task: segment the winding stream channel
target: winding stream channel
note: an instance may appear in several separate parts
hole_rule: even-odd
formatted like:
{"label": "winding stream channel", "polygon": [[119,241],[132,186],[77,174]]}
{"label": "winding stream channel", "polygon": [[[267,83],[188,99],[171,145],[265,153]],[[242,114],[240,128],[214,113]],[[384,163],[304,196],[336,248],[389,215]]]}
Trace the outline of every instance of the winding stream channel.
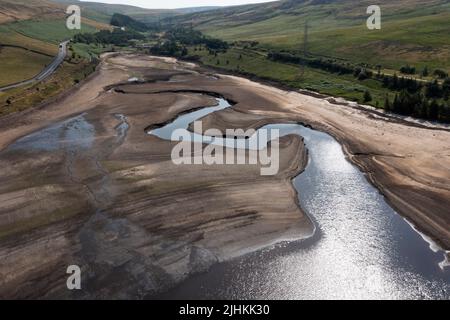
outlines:
{"label": "winding stream channel", "polygon": [[[305,171],[294,179],[293,183],[298,192],[300,205],[317,226],[313,236],[305,240],[279,244],[214,266],[206,273],[195,275],[171,290],[155,298],[180,299],[352,299],[450,299],[450,268],[444,252],[393,210],[386,202],[383,196],[367,180],[364,174],[347,160],[339,143],[330,136],[297,124],[272,124],[259,129],[280,129],[280,136],[295,134],[303,137],[309,152],[310,161]],[[21,154],[26,150],[25,156],[32,156],[32,151],[48,151],[61,150],[67,154],[67,171],[71,173],[75,157],[83,157],[96,163],[96,151],[93,146],[96,131],[85,113],[76,117],[54,125],[18,140],[2,153],[2,157],[11,153]],[[225,99],[217,99],[217,106],[205,108],[181,115],[175,121],[147,133],[171,141],[172,132],[177,129],[187,129],[191,123],[212,113],[232,107]],[[117,135],[115,143],[120,144],[124,138],[129,127],[125,115],[115,114],[118,124],[116,128]],[[91,190],[92,195],[100,204],[110,200],[99,190]],[[215,142],[234,147],[236,140],[219,138]],[[195,141],[204,141],[205,137],[189,132],[191,139]],[[98,165],[98,174],[107,176]],[[248,142],[250,148],[252,138]]]}
{"label": "winding stream channel", "polygon": [[[192,277],[183,283],[157,298],[178,299],[332,299],[450,299],[450,275],[449,264],[445,257],[445,253],[425,236],[416,231],[412,225],[396,213],[387,203],[379,191],[368,182],[364,174],[347,160],[340,144],[329,135],[295,124],[272,124],[259,129],[280,129],[280,136],[295,134],[302,136],[309,151],[310,160],[306,170],[293,181],[299,195],[299,203],[315,223],[316,231],[311,238],[296,242],[279,244],[212,267],[209,272]],[[209,114],[231,107],[225,99],[217,99],[219,105],[184,114],[171,123],[147,133],[169,141],[175,129],[187,129],[191,123]],[[218,143],[228,146],[235,145],[234,139],[217,139]],[[203,141],[204,137],[190,132],[192,141]]]}

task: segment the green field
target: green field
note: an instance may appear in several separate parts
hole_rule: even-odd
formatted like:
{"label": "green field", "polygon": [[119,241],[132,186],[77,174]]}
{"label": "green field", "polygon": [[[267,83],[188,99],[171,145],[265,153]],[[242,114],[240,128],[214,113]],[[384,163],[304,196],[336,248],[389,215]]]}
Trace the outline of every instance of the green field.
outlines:
{"label": "green field", "polygon": [[[15,45],[39,52],[44,54],[35,53],[21,49],[4,48],[0,56],[2,62],[0,66],[0,86],[17,82],[31,78],[45,68],[46,66],[58,52],[58,44],[65,39],[69,39],[81,31],[78,30],[70,30],[66,28],[65,19],[52,19],[42,20],[26,20],[0,25],[0,44]],[[92,50],[93,54],[98,54],[102,48],[80,48],[77,52],[78,60],[90,57],[89,50]],[[93,26],[97,23],[88,21],[90,24],[83,23],[81,32],[94,32],[98,30]],[[103,25],[99,24],[98,27],[103,29]]]}
{"label": "green field", "polygon": [[[431,68],[445,68],[450,71],[450,12],[427,17],[413,18],[397,21],[398,20],[386,21],[383,25],[382,30],[368,30],[364,24],[347,27],[324,29],[320,27],[315,28],[313,24],[309,27],[308,44],[308,52],[312,55],[343,59],[357,63],[381,64],[386,68],[397,69],[408,63],[422,69],[425,65]],[[292,17],[281,16],[254,24],[211,31],[206,31],[209,35],[230,41],[243,40],[258,41],[264,49],[298,51],[303,50],[304,36],[304,21]]]}
{"label": "green field", "polygon": [[95,70],[95,65],[84,60],[77,63],[65,63],[52,75],[41,83],[29,85],[24,87],[14,89],[4,92],[0,92],[0,116],[6,115],[12,113],[21,111],[37,105],[61,93],[62,92],[71,88],[77,83],[84,79]]}
{"label": "green field", "polygon": [[303,73],[299,66],[271,61],[267,59],[265,55],[257,51],[246,49],[233,48],[224,53],[218,53],[217,57],[209,54],[206,49],[196,50],[192,47],[189,51],[189,55],[196,55],[201,57],[201,62],[205,65],[234,72],[249,73],[264,79],[276,81],[294,88],[301,88],[335,96],[341,96],[354,101],[363,102],[364,91],[368,90],[372,93],[373,100],[370,104],[382,106],[387,95],[392,98],[395,94],[381,86],[381,82],[371,79],[362,81],[358,81],[351,75],[338,75],[311,68],[305,68]]}
{"label": "green field", "polygon": [[[59,42],[71,38],[81,30],[67,30],[65,19],[65,6],[46,1],[32,0],[0,0],[0,7],[9,14],[0,14],[0,86],[2,86],[29,79],[42,71],[58,52]],[[104,51],[110,49],[102,46],[75,44],[69,52],[65,63],[52,75],[38,84],[33,84],[9,90],[5,92],[0,92],[0,115],[3,115],[23,110],[36,105],[70,88],[93,72],[97,62],[94,58]],[[89,15],[83,15],[81,32],[95,32],[101,29],[111,29],[108,17],[102,13],[89,11]],[[73,4],[73,0],[65,2]],[[90,18],[99,18],[91,20]]]}
{"label": "green field", "polygon": [[[374,3],[370,0],[283,0],[269,3],[230,7],[214,10],[189,13],[139,9],[127,6],[115,6],[93,3],[79,3],[86,11],[83,21],[83,32],[91,32],[108,27],[99,22],[106,22],[114,12],[122,12],[149,22],[160,15],[162,26],[169,30],[174,24],[197,29],[210,36],[228,41],[232,47],[226,52],[210,52],[189,47],[189,55],[198,56],[205,65],[276,81],[294,88],[304,88],[335,96],[341,96],[351,100],[362,102],[365,92],[369,91],[373,99],[370,104],[382,107],[387,95],[392,100],[395,92],[387,89],[376,79],[359,80],[351,74],[341,74],[328,72],[315,66],[303,68],[298,65],[268,60],[268,53],[272,51],[303,57],[305,52],[305,23],[308,25],[306,59],[326,61],[344,66],[351,66],[351,71],[358,67],[373,71],[379,68],[386,75],[400,74],[399,69],[406,65],[414,66],[418,73],[407,76],[423,81],[433,81],[433,69],[442,69],[450,73],[450,2],[446,0],[379,0],[377,4],[382,7],[382,30],[369,30],[366,26],[367,6]],[[58,48],[57,44],[79,32],[67,30],[63,17],[57,15],[43,18],[36,18],[0,25],[0,43],[18,45],[54,56]],[[5,64],[0,77],[0,84],[14,82],[21,77],[26,78],[37,70],[39,65],[43,68],[47,62],[45,56],[26,57],[30,52],[20,49],[16,57],[6,51],[4,57],[11,60],[11,65]],[[71,67],[88,62],[109,48],[100,45],[75,43],[71,45],[67,61]],[[428,76],[423,77],[419,74],[426,66],[429,71]],[[71,0],[57,0],[65,4]],[[13,65],[18,67],[14,75]],[[24,60],[34,60],[27,64]],[[168,14],[171,18],[164,19]]]}
{"label": "green field", "polygon": [[[64,40],[69,39],[81,31],[77,30],[70,30],[66,27],[65,20],[58,20],[31,20],[21,21],[9,24],[8,25],[10,29],[18,33],[31,38],[55,44],[62,42]],[[87,24],[82,24],[82,28],[81,32],[94,32],[97,30],[95,28]]]}
{"label": "green field", "polygon": [[[396,70],[408,63],[419,70],[425,66],[431,69],[440,68],[450,71],[450,2],[445,0],[431,0],[427,1],[411,0],[380,0],[375,3],[368,0],[359,0],[295,1],[285,0],[278,2],[234,7],[182,16],[175,19],[176,23],[189,25],[211,36],[230,41],[256,41],[260,43],[259,48],[267,50],[286,50],[295,52],[304,51],[304,32],[306,21],[309,27],[307,48],[309,55],[349,61],[354,64],[367,63],[375,66],[380,64],[383,68]],[[366,26],[366,8],[373,3],[381,6],[382,30],[369,30]]]}
{"label": "green field", "polygon": [[2,86],[13,83],[32,78],[40,72],[44,66],[48,64],[52,61],[51,57],[26,50],[18,48],[4,47],[0,51],[0,62],[1,60],[0,69],[0,86]]}
{"label": "green field", "polygon": [[[189,54],[193,56],[200,56],[201,63],[218,68],[271,80],[296,88],[303,88],[364,103],[364,95],[368,91],[373,98],[368,104],[378,107],[383,107],[387,96],[392,101],[396,92],[387,88],[375,76],[361,81],[351,73],[359,74],[358,68],[364,72],[383,75],[413,78],[420,82],[433,81],[436,77],[433,73],[437,68],[450,73],[450,2],[446,0],[380,0],[375,3],[370,0],[282,0],[276,2],[230,7],[217,10],[181,16],[165,22],[196,29],[211,37],[226,40],[230,45],[228,52],[201,51],[191,48]],[[369,16],[366,12],[368,5],[377,4],[381,9],[381,30],[368,30],[366,23]],[[280,56],[301,58],[305,61],[315,61],[307,67],[289,63],[290,59],[279,59],[275,62],[267,58],[272,51]],[[331,68],[323,67],[328,63],[348,69],[340,74]],[[401,74],[400,69],[407,66],[415,68],[415,74]],[[428,74],[422,75],[424,69],[428,69]],[[305,29],[309,30],[305,36]]]}
{"label": "green field", "polygon": [[0,25],[0,44],[21,46],[23,47],[50,55],[56,55],[58,51],[58,46],[55,44],[42,41],[43,40],[34,39],[18,33],[11,29],[9,25]]}
{"label": "green field", "polygon": [[91,62],[95,59],[99,59],[99,57],[102,53],[113,50],[113,47],[110,45],[93,44],[75,43],[71,43],[68,49],[67,61],[71,63],[79,63],[85,61]]}

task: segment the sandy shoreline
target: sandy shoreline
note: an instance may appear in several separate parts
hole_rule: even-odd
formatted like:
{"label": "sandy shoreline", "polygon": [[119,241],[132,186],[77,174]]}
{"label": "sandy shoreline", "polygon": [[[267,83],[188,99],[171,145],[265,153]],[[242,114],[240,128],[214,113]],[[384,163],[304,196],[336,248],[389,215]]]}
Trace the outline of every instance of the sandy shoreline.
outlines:
{"label": "sandy shoreline", "polygon": [[[58,104],[29,114],[30,123],[7,125],[1,143],[5,145],[34,130],[35,126],[66,120],[55,128],[43,132],[41,138],[33,136],[20,140],[1,152],[0,164],[11,169],[0,174],[0,215],[2,219],[0,223],[0,296],[12,298],[139,298],[178,283],[193,273],[204,271],[211,265],[280,241],[301,239],[311,234],[313,226],[297,205],[295,190],[290,180],[305,167],[307,159],[303,142],[297,136],[282,139],[280,173],[274,177],[260,177],[260,165],[176,167],[169,158],[174,144],[146,134],[145,129],[153,124],[163,123],[186,111],[215,104],[215,100],[205,95],[188,93],[164,93],[145,95],[123,95],[110,90],[100,94],[92,92],[93,99],[88,99],[81,89]],[[89,287],[79,295],[67,291],[65,287],[65,268],[72,264],[83,266],[83,273],[89,275]],[[122,82],[138,70],[134,66],[122,73],[106,63],[98,76],[108,85],[107,77],[111,71],[117,72],[116,82]],[[168,76],[180,73],[169,64],[164,71]],[[117,129],[125,123],[118,119],[125,119],[129,128],[121,134]],[[47,122],[36,124],[31,121],[45,116]],[[154,75],[145,68],[142,73],[150,78]],[[154,67],[154,63],[144,60],[145,64]],[[164,67],[157,61],[156,68]],[[161,69],[156,78],[161,79]]]}
{"label": "sandy shoreline", "polygon": [[[222,93],[226,98],[240,102],[234,107],[234,111],[253,117],[254,121],[250,126],[255,128],[272,122],[300,122],[332,135],[340,142],[350,160],[367,173],[369,179],[386,197],[393,207],[441,245],[445,249],[450,248],[450,142],[450,132],[438,128],[434,129],[405,125],[396,121],[385,120],[373,116],[371,112],[334,104],[322,99],[270,87],[238,77],[221,75],[222,83],[195,83],[197,89]],[[209,116],[204,122],[204,129],[221,127],[234,128],[246,127],[229,110]],[[124,86],[130,93],[147,92],[143,85],[138,89]],[[170,84],[171,90],[178,90],[184,86],[181,84]],[[151,91],[161,89],[151,85]],[[235,90],[238,86],[242,91]]]}
{"label": "sandy shoreline", "polygon": [[[0,120],[0,165],[11,169],[0,174],[0,215],[3,219],[0,227],[0,297],[41,298],[135,298],[170,287],[194,273],[203,271],[213,264],[280,241],[305,238],[311,234],[313,225],[297,204],[297,194],[290,181],[306,167],[307,153],[301,140],[294,136],[283,138],[281,146],[281,170],[277,176],[268,178],[259,176],[260,166],[193,166],[188,169],[175,166],[169,158],[173,143],[145,135],[145,129],[152,125],[164,123],[186,111],[215,104],[213,98],[191,92],[209,92],[238,103],[233,107],[203,118],[203,129],[257,128],[270,123],[301,122],[332,135],[342,144],[349,159],[360,167],[397,210],[446,249],[450,249],[450,132],[420,128],[382,120],[369,112],[331,103],[326,100],[279,89],[234,76],[204,74],[192,64],[178,63],[173,59],[155,58],[130,55],[111,55],[105,57],[97,73],[69,95],[41,109]],[[68,145],[51,150],[9,150],[4,148],[19,138],[44,127],[84,113],[76,122],[56,128],[58,136],[77,137],[89,142],[89,149],[68,140]],[[89,276],[89,287],[80,295],[69,294],[65,288],[65,265],[80,264]],[[128,85],[127,80],[137,73],[150,83]],[[116,115],[122,115],[129,127],[123,137],[118,130],[121,123]],[[177,81],[166,81],[176,76]]]}

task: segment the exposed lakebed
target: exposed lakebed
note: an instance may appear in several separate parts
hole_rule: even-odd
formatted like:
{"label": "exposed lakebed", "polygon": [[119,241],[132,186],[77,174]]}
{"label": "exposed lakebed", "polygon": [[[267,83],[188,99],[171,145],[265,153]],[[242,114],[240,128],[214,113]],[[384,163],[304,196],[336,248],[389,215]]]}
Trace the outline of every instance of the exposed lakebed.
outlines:
{"label": "exposed lakebed", "polygon": [[[450,299],[450,271],[444,259],[444,252],[426,241],[426,237],[416,232],[410,224],[392,210],[378,190],[371,185],[360,171],[346,159],[341,147],[331,136],[296,124],[273,124],[260,129],[279,129],[281,136],[295,134],[304,138],[310,157],[310,162],[305,171],[294,179],[293,183],[298,192],[300,205],[315,223],[316,231],[311,238],[300,241],[275,245],[214,266],[207,272],[189,278],[160,297],[173,298],[294,299],[363,298],[373,299],[382,298],[394,299],[425,298]],[[107,175],[98,164],[95,147],[96,131],[87,114],[82,115],[54,125],[18,140],[4,151],[3,155],[27,152],[22,157],[34,156],[31,153],[61,151],[66,154],[68,171],[75,179],[73,158],[82,159],[87,155],[103,186]],[[169,141],[173,130],[186,129],[196,120],[231,106],[225,99],[218,99],[218,106],[200,109],[181,115],[174,121],[150,133]],[[98,230],[90,228],[105,217],[100,213],[87,223],[81,232],[83,243],[92,248],[104,243],[98,240]],[[129,128],[126,116],[116,113],[114,144],[121,144]],[[101,189],[88,188],[97,205],[106,206],[111,198]],[[104,224],[121,230],[125,220]],[[198,134],[190,133],[193,141],[203,141],[209,139]],[[237,142],[233,139],[220,140],[216,142],[230,146]],[[122,248],[114,252],[116,259],[122,258]],[[133,281],[144,283],[141,272]],[[138,239],[146,234],[134,232]],[[110,247],[102,248],[102,252],[110,252]],[[84,249],[84,253],[89,255],[91,251]],[[96,237],[89,237],[91,231]]]}
{"label": "exposed lakebed", "polygon": [[[316,232],[311,238],[301,241],[276,245],[215,266],[208,272],[191,278],[158,298],[205,299],[209,298],[228,299],[330,299],[337,298],[360,299],[412,299],[425,298],[450,299],[450,271],[443,251],[414,229],[412,225],[396,213],[387,203],[379,191],[368,182],[364,174],[347,160],[341,146],[329,135],[295,124],[272,124],[260,129],[280,129],[280,136],[296,134],[304,138],[310,157],[310,162],[305,171],[292,181],[298,192],[300,205],[316,224]],[[177,129],[187,129],[189,124],[209,114],[231,107],[224,99],[218,99],[218,105],[185,114],[161,128],[148,132],[163,139],[171,140],[171,133]],[[197,142],[211,140],[191,132],[191,138]],[[218,142],[227,146],[235,143],[233,139],[219,140]]]}

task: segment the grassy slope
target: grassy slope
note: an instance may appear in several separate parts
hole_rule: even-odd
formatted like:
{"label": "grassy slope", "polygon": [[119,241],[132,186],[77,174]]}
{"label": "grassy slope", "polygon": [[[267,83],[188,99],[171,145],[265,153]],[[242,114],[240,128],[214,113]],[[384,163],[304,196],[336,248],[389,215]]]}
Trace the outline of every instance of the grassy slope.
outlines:
{"label": "grassy slope", "polygon": [[16,32],[8,25],[0,25],[0,43],[2,44],[17,45],[22,46],[29,49],[41,52],[45,54],[52,55],[56,55],[58,51],[58,47],[54,44],[31,38],[24,35]]}
{"label": "grassy slope", "polygon": [[102,45],[90,44],[79,43],[75,43],[70,46],[74,49],[74,54],[80,57],[82,58],[80,59],[85,59],[89,60],[93,55],[98,57],[100,54],[108,50],[111,50],[111,47],[103,47]]}
{"label": "grassy slope", "polygon": [[[48,1],[26,0],[0,0],[0,7],[3,11],[0,18],[7,13],[9,18],[7,23],[0,24],[0,44],[14,45],[41,52],[42,54],[32,52],[27,50],[4,47],[0,55],[0,86],[30,78],[41,71],[52,59],[58,52],[58,43],[73,36],[77,31],[69,31],[65,25],[65,6],[52,3]],[[93,71],[93,65],[89,62],[91,56],[100,53],[104,48],[86,46],[74,48],[74,54],[77,58],[63,64],[50,78],[39,84],[15,89],[0,93],[0,115],[25,109],[43,101],[71,87],[76,81],[80,81]],[[83,17],[82,22],[82,32],[93,32],[99,29],[108,29],[109,25]]]}
{"label": "grassy slope", "polygon": [[60,15],[63,11],[61,7],[49,1],[45,0],[0,0],[0,24],[21,20],[31,19],[36,17],[51,16]]}
{"label": "grassy slope", "polygon": [[133,6],[116,4],[107,4],[91,2],[82,2],[75,0],[52,0],[55,2],[66,6],[70,4],[75,4],[81,7],[83,16],[87,18],[105,23],[109,23],[111,18],[114,13],[118,13],[130,16],[141,21],[148,22],[157,22],[160,17],[165,18],[184,13],[183,11],[173,10],[160,10],[146,9]]}
{"label": "grassy slope", "polygon": [[219,53],[217,57],[213,55],[209,55],[206,49],[194,51],[194,48],[190,48],[190,54],[200,56],[202,63],[209,66],[235,72],[238,71],[250,73],[269,80],[274,80],[293,87],[303,88],[335,96],[342,96],[350,100],[362,102],[365,90],[370,90],[373,98],[371,104],[381,106],[382,107],[387,94],[392,99],[394,94],[382,87],[380,82],[374,80],[356,81],[352,75],[342,76],[328,73],[317,69],[307,68],[303,74],[300,73],[298,66],[275,62],[266,59],[265,55],[259,52],[246,49],[233,48],[224,53]]}
{"label": "grassy slope", "polygon": [[111,18],[114,13],[124,14],[143,22],[152,23],[158,22],[161,17],[161,19],[173,17],[189,13],[207,11],[218,7],[197,7],[171,10],[161,9],[147,9],[128,5],[114,4],[107,4],[92,2],[81,2],[77,0],[52,0],[53,2],[65,5],[74,4],[78,5],[81,7],[83,15],[87,18],[105,23],[109,23]]}
{"label": "grassy slope", "polygon": [[[67,29],[65,24],[65,20],[61,19],[53,19],[49,20],[31,20],[21,21],[14,23],[8,25],[13,31],[31,38],[41,40],[45,42],[50,43],[57,44],[66,39],[68,39],[81,31],[77,30],[71,30]],[[95,32],[97,29],[83,22],[81,32]]]}
{"label": "grassy slope", "polygon": [[[28,20],[0,25],[0,43],[12,45],[16,45],[44,53],[40,54],[20,49],[13,50],[15,55],[11,55],[11,49],[6,47],[0,55],[1,62],[0,69],[0,85],[5,85],[28,79],[39,73],[53,59],[47,55],[53,56],[57,54],[58,50],[58,44],[63,40],[72,37],[78,30],[73,31],[69,30],[65,27],[65,21],[60,19],[53,19],[49,20]],[[97,30],[88,24],[82,24],[82,31],[87,32],[93,32]]]}
{"label": "grassy slope", "polygon": [[0,65],[0,74],[2,75],[0,78],[0,86],[6,85],[12,83],[18,82],[22,80],[31,78],[37,74],[42,70],[42,66],[50,63],[52,59],[51,57],[26,50],[18,48],[3,47],[0,51],[0,61],[3,61]]}
{"label": "grassy slope", "polygon": [[369,90],[373,98],[372,105],[383,107],[386,94],[392,100],[394,93],[382,87],[381,82],[374,80],[359,81],[351,75],[339,75],[307,67],[301,76],[299,66],[270,61],[265,58],[269,50],[286,50],[296,54],[303,54],[304,32],[305,22],[308,21],[309,31],[308,51],[311,56],[335,59],[344,63],[349,61],[352,65],[367,64],[374,69],[379,63],[386,74],[399,73],[399,68],[408,63],[420,70],[426,65],[430,70],[441,68],[450,71],[450,2],[445,0],[430,0],[425,2],[418,0],[378,0],[382,11],[382,30],[368,30],[366,26],[366,8],[374,2],[369,0],[284,0],[279,2],[233,7],[176,17],[175,22],[188,26],[192,25],[205,33],[232,42],[239,41],[258,41],[259,45],[252,49],[245,49],[240,45],[234,47],[226,53],[220,53],[215,57],[207,52],[190,50],[190,55],[200,55],[204,64],[229,70],[253,74],[260,77],[274,80],[296,88],[304,88],[361,102],[365,91]]}
{"label": "grassy slope", "polygon": [[131,6],[123,5],[110,4],[106,4],[91,2],[81,2],[77,0],[54,0],[55,3],[58,3],[64,6],[73,5],[77,5],[81,8],[83,16],[99,21],[106,23],[109,23],[112,15],[115,13],[119,13],[129,15],[140,13],[148,12],[149,15],[155,14],[155,10],[151,10],[143,9]]}
{"label": "grassy slope", "polygon": [[260,42],[264,48],[299,50],[303,44],[305,20],[310,25],[309,40],[311,54],[350,60],[355,63],[368,62],[372,64],[381,64],[386,68],[397,69],[406,62],[421,67],[428,64],[430,68],[441,67],[450,70],[450,8],[450,2],[442,0],[431,0],[426,2],[415,0],[381,0],[377,2],[382,8],[382,30],[369,31],[366,27],[366,7],[374,1],[363,0],[321,1],[288,1],[231,8],[183,16],[176,21],[183,23],[193,23],[197,28],[210,35],[231,41],[242,40],[255,40]]}
{"label": "grassy slope", "polygon": [[[77,82],[83,79],[88,75],[93,72],[95,66],[84,61],[76,63],[69,63],[65,62],[53,75],[41,83],[28,86],[7,91],[8,92],[0,92],[0,116],[15,112],[21,111],[37,105],[42,102],[62,92],[71,88]],[[6,103],[8,99],[13,102],[10,104]]]}
{"label": "grassy slope", "polygon": [[[73,44],[69,46],[68,57],[61,67],[52,75],[42,82],[10,90],[6,92],[0,92],[0,116],[14,112],[21,111],[34,106],[46,100],[55,96],[64,91],[69,89],[75,84],[81,81],[94,71],[96,64],[92,58],[96,57],[106,50],[110,50],[112,48],[95,45],[77,44]],[[7,104],[8,100],[13,103]]]}
{"label": "grassy slope", "polygon": [[[55,56],[58,51],[58,45],[62,40],[70,38],[80,31],[76,30],[72,31],[67,29],[65,23],[65,6],[47,1],[28,0],[24,1],[0,0],[0,7],[2,11],[0,18],[7,16],[8,19],[2,19],[8,23],[0,24],[0,44],[20,46],[34,51],[41,52],[42,55],[24,50],[18,49],[5,48],[0,55],[2,62],[0,66],[0,85],[4,85],[16,82],[30,78],[40,72],[51,60],[51,56]],[[105,24],[85,18],[82,18],[82,32],[93,32],[99,29],[110,28]]]}
{"label": "grassy slope", "polygon": [[[450,11],[430,16],[410,18],[399,20],[389,20],[384,22],[382,30],[378,31],[370,31],[363,25],[325,29],[311,27],[309,35],[309,52],[315,55],[345,59],[356,63],[367,62],[374,65],[381,64],[385,67],[397,69],[407,62],[420,68],[427,65],[431,68],[444,67],[450,70]],[[265,48],[274,49],[301,50],[303,44],[304,34],[301,23],[295,18],[288,16],[279,16],[271,19],[246,26],[227,28],[221,30],[207,31],[210,35],[231,41],[236,40],[252,40],[260,42]]]}

